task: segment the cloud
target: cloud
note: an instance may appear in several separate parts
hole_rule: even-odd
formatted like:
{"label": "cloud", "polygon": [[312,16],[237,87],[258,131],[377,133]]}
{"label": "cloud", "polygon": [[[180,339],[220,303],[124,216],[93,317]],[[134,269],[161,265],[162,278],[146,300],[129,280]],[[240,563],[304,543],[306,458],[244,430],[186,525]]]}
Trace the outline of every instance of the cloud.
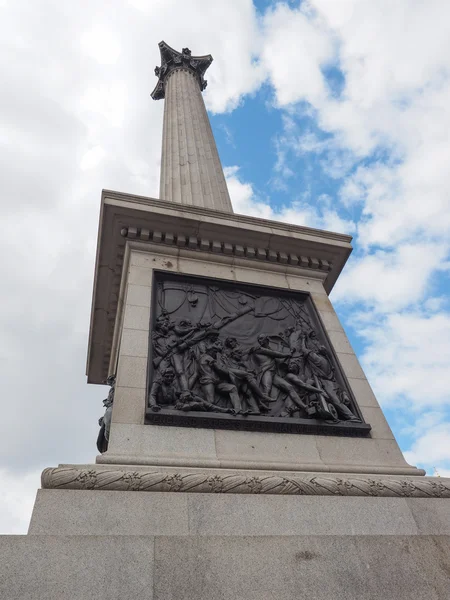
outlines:
{"label": "cloud", "polygon": [[6,531],[10,534],[24,534],[28,529],[30,516],[34,503],[37,489],[40,485],[40,470],[31,472],[24,474],[18,474],[4,469],[0,469],[0,480],[2,484],[0,491],[0,532]]}
{"label": "cloud", "polygon": [[354,325],[358,328],[358,333],[364,340],[365,348],[361,356],[361,361],[370,381],[372,381],[378,398],[384,406],[419,412],[448,406],[448,370],[450,362],[450,315],[446,312],[432,313],[418,309],[399,312],[384,316],[376,313],[365,313],[362,320],[355,319]]}
{"label": "cloud", "polygon": [[418,464],[422,465],[433,474],[435,474],[435,468],[440,476],[446,477],[450,476],[450,470],[444,466],[450,464],[450,423],[444,423],[428,430],[421,434],[414,442],[410,449],[404,453],[407,462],[411,464]]}
{"label": "cloud", "polygon": [[330,208],[328,203],[321,198],[315,207],[303,200],[294,201],[290,205],[273,208],[269,201],[259,197],[250,183],[241,181],[238,166],[224,167],[225,175],[234,211],[239,214],[245,214],[265,219],[281,221],[292,224],[331,230],[343,233],[349,233],[355,229],[355,224],[340,217],[336,211]]}
{"label": "cloud", "polygon": [[269,9],[263,19],[263,45],[261,51],[261,61],[275,90],[276,103],[280,106],[305,101],[314,106],[322,102],[327,94],[327,86],[321,71],[321,67],[332,61],[335,53],[333,40],[323,27],[323,22],[319,15],[313,15],[308,9],[307,3],[303,3],[299,9],[291,9],[285,4],[280,3]]}
{"label": "cloud", "polygon": [[400,310],[423,300],[430,291],[433,278],[437,270],[448,270],[447,258],[448,246],[438,242],[404,244],[390,250],[379,250],[352,258],[337,283],[333,293],[333,300],[343,304],[349,304],[364,303],[365,307],[374,309],[379,312],[391,312],[395,310]]}
{"label": "cloud", "polygon": [[[274,87],[277,106],[285,107],[292,117],[296,110],[305,115],[305,106],[321,130],[331,136],[324,141],[311,131],[289,142],[297,152],[327,153],[332,170],[336,160],[345,155],[344,170],[370,156],[370,165],[360,165],[342,189],[343,200],[364,203],[364,219],[358,229],[361,244],[395,245],[426,230],[433,235],[446,238],[450,230],[449,162],[450,158],[450,142],[446,133],[450,125],[450,43],[445,23],[450,14],[450,8],[437,1],[412,4],[404,0],[395,3],[349,0],[344,4],[326,0],[309,0],[293,10],[283,3],[265,14],[264,23],[267,39],[261,56]],[[328,79],[324,68],[328,63],[338,69],[343,79],[343,90],[337,99],[327,86]],[[285,51],[291,35],[293,40],[294,53]],[[375,153],[383,149],[382,158]]]}

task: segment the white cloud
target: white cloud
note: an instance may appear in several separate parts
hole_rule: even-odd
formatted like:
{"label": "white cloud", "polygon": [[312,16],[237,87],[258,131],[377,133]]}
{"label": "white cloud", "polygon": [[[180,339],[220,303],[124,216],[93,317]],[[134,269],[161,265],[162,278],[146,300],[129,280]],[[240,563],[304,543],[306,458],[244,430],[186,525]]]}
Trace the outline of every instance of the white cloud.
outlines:
{"label": "white cloud", "polygon": [[286,4],[277,4],[274,8],[268,11],[263,20],[263,44],[261,52],[261,61],[268,74],[275,89],[277,103],[282,106],[303,100],[309,102],[314,106],[321,103],[327,94],[327,87],[320,68],[325,65],[333,59],[335,49],[332,36],[328,36],[321,19],[313,16],[304,10],[303,6],[299,9],[290,9]]}
{"label": "white cloud", "polygon": [[[435,417],[436,409],[448,406],[448,371],[450,363],[450,315],[444,312],[428,313],[418,310],[410,310],[385,316],[372,312],[365,312],[363,320],[355,319],[355,326],[366,345],[361,357],[362,364],[369,379],[373,384],[377,396],[383,405],[401,411],[408,411],[408,415],[413,417],[426,410],[431,412],[427,421],[439,422]],[[420,414],[419,430],[410,433],[417,435],[423,428],[423,418]],[[438,413],[439,419],[443,417]]]}
{"label": "white cloud", "polygon": [[275,210],[268,202],[260,199],[250,183],[244,182],[239,178],[239,166],[224,167],[227,184],[232,202],[234,211],[239,214],[246,214],[261,218],[286,222],[292,224],[331,230],[343,233],[348,233],[354,230],[355,224],[342,218],[331,208],[327,202],[323,202],[323,197],[319,198],[316,208],[304,201],[294,201],[290,206],[283,206]]}
{"label": "white cloud", "polygon": [[450,463],[450,423],[444,423],[422,433],[413,444],[410,450],[404,452],[406,460],[411,464],[421,464],[428,470],[433,472],[435,468],[440,476],[446,477],[450,475],[450,470],[447,468]]}
{"label": "white cloud", "polygon": [[99,63],[103,65],[111,65],[116,63],[121,53],[121,46],[117,35],[111,30],[101,24],[97,24],[81,35],[81,46],[84,52],[89,56],[93,58]]}
{"label": "white cloud", "polygon": [[[295,114],[291,103],[307,101],[320,128],[333,136],[324,142],[307,133],[297,139],[297,150],[323,153],[326,148],[338,155],[329,155],[330,173],[346,155],[338,173],[342,176],[350,165],[368,156],[376,160],[359,168],[343,189],[343,199],[364,202],[364,221],[359,228],[361,244],[395,245],[426,230],[442,239],[450,233],[450,173],[447,167],[450,160],[450,141],[447,134],[450,127],[450,41],[447,25],[450,16],[450,7],[437,0],[428,2],[351,0],[337,3],[332,0],[310,0],[302,3],[300,9],[292,9],[283,3],[265,15],[264,22],[266,36],[262,57],[275,89],[276,102]],[[339,98],[328,88],[323,68],[337,64],[344,77],[343,88]],[[373,153],[381,148],[385,154],[381,159]]]}
{"label": "white cloud", "polygon": [[81,170],[85,170],[97,167],[98,165],[104,157],[106,153],[104,149],[101,146],[97,145],[87,151],[83,156],[81,160],[80,165]]}
{"label": "white cloud", "polygon": [[437,242],[424,242],[412,244],[405,244],[390,250],[379,250],[350,260],[333,291],[333,300],[337,302],[351,304],[362,302],[368,307],[374,308],[379,312],[391,312],[414,304],[425,299],[430,290],[433,275],[438,269],[447,271],[448,267],[446,261],[448,246]]}
{"label": "white cloud", "polygon": [[26,534],[28,529],[31,513],[36,495],[37,488],[40,487],[40,478],[41,470],[28,473],[14,473],[5,469],[0,469],[0,533],[5,531],[11,534]]}

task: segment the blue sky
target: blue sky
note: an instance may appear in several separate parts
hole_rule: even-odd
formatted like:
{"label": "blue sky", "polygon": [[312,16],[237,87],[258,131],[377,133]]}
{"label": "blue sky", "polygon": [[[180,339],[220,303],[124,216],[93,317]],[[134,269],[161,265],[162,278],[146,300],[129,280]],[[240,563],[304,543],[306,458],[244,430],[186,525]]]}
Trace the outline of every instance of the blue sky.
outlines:
{"label": "blue sky", "polygon": [[237,0],[129,0],[70,3],[53,0],[0,0],[0,32],[5,50],[0,55],[0,167],[2,174],[2,280],[7,291],[2,297],[0,348],[4,405],[0,441],[0,475],[4,481],[0,498],[0,531],[25,532],[42,468],[60,463],[92,463],[105,389],[87,385],[84,373],[101,188],[158,197],[163,103],[149,99],[155,82],[153,68],[159,61],[158,43],[162,38],[174,48],[190,47],[194,54],[213,54],[205,98],[236,212],[353,234],[355,249],[331,297],[407,460],[450,477],[450,308],[449,304],[450,174],[450,4],[437,0],[309,0],[284,2]]}

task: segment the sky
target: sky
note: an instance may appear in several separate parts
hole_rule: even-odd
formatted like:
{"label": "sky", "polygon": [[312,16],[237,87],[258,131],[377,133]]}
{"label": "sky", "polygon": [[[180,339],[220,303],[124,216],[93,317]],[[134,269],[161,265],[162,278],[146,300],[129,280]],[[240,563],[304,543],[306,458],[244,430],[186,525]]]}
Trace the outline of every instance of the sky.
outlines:
{"label": "sky", "polygon": [[450,3],[442,0],[309,0],[283,2],[239,0],[0,0],[0,180],[2,220],[1,250],[0,379],[2,386],[2,418],[0,424],[0,533],[26,533],[42,469],[62,463],[93,463],[97,453],[95,444],[106,386],[86,385],[85,366],[101,189],[109,189],[158,198],[163,102],[149,98],[156,81],[153,70],[159,62],[158,42],[163,40],[176,49],[188,46],[194,55],[213,54],[205,97],[235,212],[352,234],[354,250],[332,293],[332,301],[407,460],[441,476],[450,476],[450,259]]}

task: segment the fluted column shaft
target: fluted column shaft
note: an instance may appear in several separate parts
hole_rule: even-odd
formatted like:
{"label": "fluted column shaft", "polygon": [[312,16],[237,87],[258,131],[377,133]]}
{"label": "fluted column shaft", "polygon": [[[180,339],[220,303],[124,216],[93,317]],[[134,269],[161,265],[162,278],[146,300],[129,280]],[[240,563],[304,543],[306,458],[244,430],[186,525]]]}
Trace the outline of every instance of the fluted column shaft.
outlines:
{"label": "fluted column shaft", "polygon": [[163,133],[160,190],[160,199],[228,212],[233,212],[231,203],[223,171],[207,113],[197,78],[189,69],[180,68],[172,70],[165,82],[165,99]]}

